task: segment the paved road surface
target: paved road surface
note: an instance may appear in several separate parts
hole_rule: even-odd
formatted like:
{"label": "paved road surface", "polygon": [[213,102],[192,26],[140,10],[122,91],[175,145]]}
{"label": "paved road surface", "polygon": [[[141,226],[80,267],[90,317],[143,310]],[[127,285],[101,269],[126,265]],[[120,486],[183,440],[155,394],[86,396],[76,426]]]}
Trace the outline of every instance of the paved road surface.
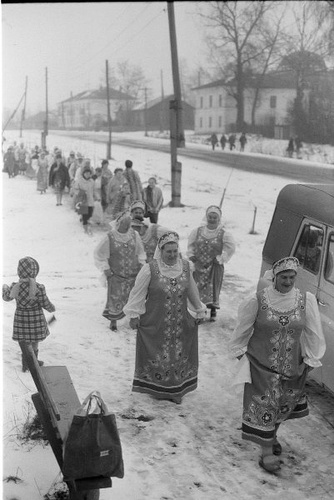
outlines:
{"label": "paved road surface", "polygon": [[[281,159],[278,157],[271,157],[267,155],[259,155],[236,152],[205,150],[190,143],[188,147],[178,149],[178,160],[182,162],[182,156],[199,159],[246,171],[262,173],[268,173],[293,179],[297,179],[303,182],[334,183],[334,165],[328,164],[321,165],[294,159]],[[123,138],[118,135],[112,138],[113,143],[134,148],[153,150],[164,152],[170,154],[170,144],[167,139],[164,145],[159,141],[155,142],[152,138],[146,139],[143,135],[143,139]],[[80,132],[77,135],[71,131],[70,136],[79,138],[85,140],[107,143],[108,139],[106,133],[101,133],[101,136],[87,132]],[[58,130],[51,133],[57,134]],[[63,131],[59,135],[65,135]]]}

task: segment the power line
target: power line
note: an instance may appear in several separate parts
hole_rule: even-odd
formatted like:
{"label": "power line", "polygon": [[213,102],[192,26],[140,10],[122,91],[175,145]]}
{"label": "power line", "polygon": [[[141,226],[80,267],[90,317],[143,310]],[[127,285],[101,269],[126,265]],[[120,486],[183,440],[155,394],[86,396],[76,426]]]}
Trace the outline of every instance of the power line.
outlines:
{"label": "power line", "polygon": [[116,40],[126,31],[129,29],[129,28],[133,23],[138,21],[138,20],[146,10],[148,7],[152,2],[149,2],[144,8],[140,13],[140,14],[133,19],[118,35],[111,40],[94,54],[87,60],[76,67],[73,68],[74,71],[89,62],[104,50]]}

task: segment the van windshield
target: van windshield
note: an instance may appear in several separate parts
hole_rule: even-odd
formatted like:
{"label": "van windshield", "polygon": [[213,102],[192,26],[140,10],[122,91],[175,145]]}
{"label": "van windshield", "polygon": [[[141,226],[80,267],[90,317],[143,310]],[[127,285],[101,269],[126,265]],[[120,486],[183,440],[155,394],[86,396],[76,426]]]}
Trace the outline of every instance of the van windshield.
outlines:
{"label": "van windshield", "polygon": [[298,258],[301,267],[315,274],[319,272],[324,236],[323,228],[315,226],[311,224],[306,224],[304,227],[299,239],[294,255],[294,256]]}

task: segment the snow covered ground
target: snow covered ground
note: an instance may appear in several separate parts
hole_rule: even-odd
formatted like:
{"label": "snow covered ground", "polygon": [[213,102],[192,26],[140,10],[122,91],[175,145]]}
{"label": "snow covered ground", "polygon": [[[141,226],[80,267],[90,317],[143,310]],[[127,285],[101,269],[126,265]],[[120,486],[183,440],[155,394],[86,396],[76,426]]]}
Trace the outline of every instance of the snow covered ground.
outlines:
{"label": "snow covered ground", "polygon": [[[279,476],[271,476],[258,467],[259,448],[241,440],[240,427],[242,393],[231,386],[230,374],[234,364],[227,356],[227,343],[235,322],[237,308],[243,298],[256,287],[261,265],[261,253],[278,193],[285,185],[294,181],[275,176],[248,173],[201,161],[182,158],[182,208],[164,207],[158,222],[177,231],[181,238],[181,250],[185,253],[189,232],[200,223],[209,204],[219,204],[224,188],[223,218],[226,229],[232,233],[237,243],[236,253],[227,265],[217,322],[199,326],[199,388],[184,398],[181,406],[131,392],[135,355],[135,333],[129,329],[127,318],[121,320],[117,333],[108,330],[108,321],[101,316],[107,291],[99,284],[99,273],[93,263],[93,251],[107,229],[96,226],[92,237],[84,234],[77,215],[71,208],[71,198],[66,194],[63,207],[56,206],[55,196],[50,190],[43,196],[36,191],[36,181],[21,176],[11,179],[2,173],[3,209],[3,283],[15,282],[17,261],[25,255],[32,255],[40,264],[39,282],[44,283],[49,297],[56,307],[56,321],[47,340],[40,345],[40,357],[47,365],[66,365],[81,401],[91,391],[98,388],[110,410],[116,414],[124,454],[125,474],[123,479],[113,478],[113,488],[101,490],[100,500],[195,500],[246,499],[326,500],[334,497],[334,478],[333,429],[313,407],[309,416],[301,421],[289,421],[282,426],[281,441],[283,446],[282,471]],[[20,478],[21,482],[3,482],[3,499],[8,500],[40,500],[62,479],[59,469],[50,447],[32,443],[22,444],[19,438],[26,417],[35,413],[30,397],[36,390],[30,374],[21,372],[20,350],[11,337],[15,304],[3,302],[3,479],[13,476]],[[168,154],[113,145],[111,167],[123,166],[126,159],[131,159],[144,184],[154,174],[163,191],[166,205],[170,200],[170,159]],[[106,145],[49,134],[48,147],[61,147],[66,155],[73,149],[91,158],[95,167],[105,155]],[[40,134],[24,132],[22,142],[32,147],[40,142]],[[15,132],[6,132],[7,141],[21,140]],[[255,206],[258,211],[253,228]]]}

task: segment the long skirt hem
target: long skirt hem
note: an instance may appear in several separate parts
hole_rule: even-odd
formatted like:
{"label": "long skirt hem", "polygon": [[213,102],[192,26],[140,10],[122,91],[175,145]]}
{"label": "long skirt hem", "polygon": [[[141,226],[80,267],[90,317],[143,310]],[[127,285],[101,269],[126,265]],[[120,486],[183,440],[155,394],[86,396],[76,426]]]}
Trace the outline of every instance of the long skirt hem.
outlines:
{"label": "long skirt hem", "polygon": [[133,392],[145,393],[153,396],[158,399],[165,399],[174,398],[179,396],[182,397],[186,394],[197,389],[197,378],[198,377],[191,379],[178,386],[168,387],[159,386],[159,385],[136,379],[133,380],[133,384],[132,389]]}

